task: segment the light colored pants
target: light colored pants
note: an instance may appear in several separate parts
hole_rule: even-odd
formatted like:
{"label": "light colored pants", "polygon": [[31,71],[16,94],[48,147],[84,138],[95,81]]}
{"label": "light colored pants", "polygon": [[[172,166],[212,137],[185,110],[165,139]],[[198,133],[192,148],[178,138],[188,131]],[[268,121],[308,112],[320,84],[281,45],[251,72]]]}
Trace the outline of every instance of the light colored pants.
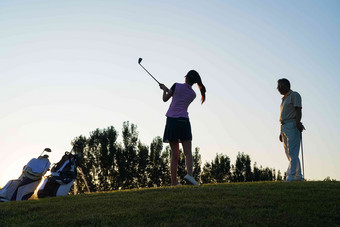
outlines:
{"label": "light colored pants", "polygon": [[296,180],[301,180],[302,178],[301,171],[301,167],[299,157],[300,144],[301,140],[300,137],[300,133],[296,126],[296,122],[294,121],[290,121],[280,126],[282,127],[281,128],[281,134],[284,147],[286,155],[289,161],[289,166],[287,170],[287,181]]}

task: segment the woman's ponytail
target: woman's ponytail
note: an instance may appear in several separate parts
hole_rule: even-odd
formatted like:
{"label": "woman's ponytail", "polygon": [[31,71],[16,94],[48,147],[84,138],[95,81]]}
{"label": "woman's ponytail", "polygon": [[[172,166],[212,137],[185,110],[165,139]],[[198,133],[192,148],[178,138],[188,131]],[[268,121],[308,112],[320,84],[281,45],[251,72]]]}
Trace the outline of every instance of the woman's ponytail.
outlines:
{"label": "woman's ponytail", "polygon": [[206,98],[205,93],[206,93],[206,89],[202,82],[201,78],[197,71],[193,70],[190,70],[187,75],[188,79],[189,79],[190,83],[195,84],[196,82],[200,90],[202,98],[201,96],[201,101],[202,105],[204,103]]}
{"label": "woman's ponytail", "polygon": [[201,103],[203,104],[205,100],[206,96],[205,98],[206,89],[201,80],[199,81],[201,82],[197,82],[198,86],[200,90],[202,98],[201,96]]}

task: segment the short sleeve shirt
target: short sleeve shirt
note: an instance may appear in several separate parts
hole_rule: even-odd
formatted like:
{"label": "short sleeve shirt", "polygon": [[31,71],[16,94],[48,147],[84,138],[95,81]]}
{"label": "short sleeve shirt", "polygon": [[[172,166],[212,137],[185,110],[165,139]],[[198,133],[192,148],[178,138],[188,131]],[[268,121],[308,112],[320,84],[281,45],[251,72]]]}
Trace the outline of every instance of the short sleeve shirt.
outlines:
{"label": "short sleeve shirt", "polygon": [[189,106],[191,102],[195,99],[196,95],[194,91],[191,86],[185,83],[183,84],[179,83],[175,83],[171,88],[171,90],[173,93],[172,97],[172,101],[168,110],[166,114],[167,117],[178,118],[180,117],[189,118],[188,111],[187,111]]}
{"label": "short sleeve shirt", "polygon": [[289,93],[282,98],[282,102],[280,108],[280,122],[282,122],[293,119],[296,119],[296,107],[298,107],[302,108],[302,101],[301,97],[299,93],[291,90]]}

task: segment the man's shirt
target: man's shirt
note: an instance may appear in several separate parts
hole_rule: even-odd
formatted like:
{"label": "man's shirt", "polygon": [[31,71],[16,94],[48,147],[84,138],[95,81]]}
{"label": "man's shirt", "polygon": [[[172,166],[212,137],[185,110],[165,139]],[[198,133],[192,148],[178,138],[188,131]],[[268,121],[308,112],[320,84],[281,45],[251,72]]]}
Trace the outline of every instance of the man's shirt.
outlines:
{"label": "man's shirt", "polygon": [[298,107],[302,108],[302,102],[301,97],[299,93],[291,90],[282,98],[282,102],[280,108],[280,122],[282,123],[288,120],[295,119],[296,119],[296,107]]}

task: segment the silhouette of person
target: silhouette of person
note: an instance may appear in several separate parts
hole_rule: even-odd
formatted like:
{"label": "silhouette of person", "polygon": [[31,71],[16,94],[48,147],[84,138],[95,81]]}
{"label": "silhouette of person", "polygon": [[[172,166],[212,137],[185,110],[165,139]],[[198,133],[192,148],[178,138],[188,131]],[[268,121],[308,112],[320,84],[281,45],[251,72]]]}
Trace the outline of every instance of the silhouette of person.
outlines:
{"label": "silhouette of person", "polygon": [[200,75],[194,70],[190,70],[185,77],[185,83],[174,83],[172,87],[169,90],[164,84],[160,84],[160,87],[163,91],[163,101],[166,102],[172,97],[172,101],[166,114],[167,119],[163,138],[163,142],[170,144],[171,150],[171,185],[174,186],[179,185],[177,177],[177,172],[179,157],[179,143],[181,143],[184,150],[187,174],[184,178],[185,180],[194,185],[199,185],[193,176],[193,169],[192,146],[192,135],[188,112],[188,108],[192,101],[196,98],[196,94],[192,88],[195,83],[197,83],[201,93],[202,98],[201,99],[202,105],[205,100],[206,89],[202,82]]}
{"label": "silhouette of person", "polygon": [[280,112],[281,132],[279,136],[279,140],[283,143],[286,155],[289,161],[289,166],[287,170],[287,177],[286,182],[295,181],[304,181],[303,177],[301,173],[301,167],[300,163],[299,154],[301,138],[301,134],[304,128],[303,124],[301,123],[302,113],[302,102],[301,97],[299,93],[291,90],[289,80],[284,78],[278,80],[278,84],[277,88],[280,94],[283,95],[282,102],[280,108]]}

